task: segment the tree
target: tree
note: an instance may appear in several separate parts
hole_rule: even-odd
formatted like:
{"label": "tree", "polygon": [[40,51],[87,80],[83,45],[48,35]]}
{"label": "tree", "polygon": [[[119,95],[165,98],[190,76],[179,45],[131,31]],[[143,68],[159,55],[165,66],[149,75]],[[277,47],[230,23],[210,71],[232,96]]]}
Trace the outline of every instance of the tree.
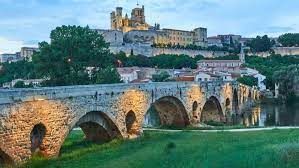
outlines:
{"label": "tree", "polygon": [[247,47],[248,46],[251,48],[252,52],[264,52],[269,51],[274,44],[271,41],[268,37],[269,36],[265,35],[262,37],[258,36],[255,38],[251,40],[247,43]]}
{"label": "tree", "polygon": [[236,80],[241,83],[252,87],[253,86],[257,86],[258,84],[258,79],[254,77],[250,76],[243,76],[245,77],[241,77]]}
{"label": "tree", "polygon": [[290,47],[299,46],[299,33],[288,33],[284,34],[280,36],[279,35],[278,42],[281,43],[282,46],[286,47]]}
{"label": "tree", "polygon": [[197,62],[197,61],[205,59],[206,58],[202,55],[196,55],[194,58],[195,61]]}
{"label": "tree", "polygon": [[113,66],[109,66],[107,67],[103,69],[102,69],[96,73],[96,84],[106,84],[121,83],[120,76],[117,71]]}
{"label": "tree", "polygon": [[299,84],[299,65],[290,65],[290,66],[280,69],[282,70],[277,71],[273,74],[273,78],[275,82],[279,84],[279,90],[281,95],[288,100],[289,100],[293,99],[296,95],[296,88]]}
{"label": "tree", "polygon": [[159,74],[154,74],[152,77],[153,81],[156,82],[165,82],[169,79],[170,75],[165,71],[164,71]]}
{"label": "tree", "polygon": [[30,85],[25,85],[24,81],[19,81],[15,83],[14,88],[30,88],[34,87],[32,83],[28,84]]}
{"label": "tree", "polygon": [[246,66],[257,70],[262,74],[266,76],[266,79],[265,83],[268,89],[274,89],[274,86],[275,82],[273,79],[273,75],[275,71],[278,71],[284,68],[285,67],[295,64],[299,64],[299,57],[297,56],[286,56],[276,55],[272,55],[270,56],[265,58],[257,56],[246,56]]}
{"label": "tree", "polygon": [[189,68],[196,68],[196,60],[187,55],[181,55],[165,54],[161,54],[150,58],[153,66],[159,68],[171,69],[176,68],[174,69]]}
{"label": "tree", "polygon": [[125,52],[122,51],[114,55],[115,59],[116,59],[116,63],[117,67],[121,67],[126,66],[126,64],[128,61],[128,57],[127,57]]}
{"label": "tree", "polygon": [[21,61],[9,63],[4,63],[2,64],[2,68],[0,68],[0,85],[6,82],[9,82],[13,80],[14,79],[20,79],[18,78],[27,79],[38,78],[36,71],[32,62],[28,62],[24,60]]}
{"label": "tree", "polygon": [[26,87],[23,81],[19,81],[15,83],[14,88],[25,88]]}
{"label": "tree", "polygon": [[88,27],[72,26],[62,26],[57,28],[51,32],[50,37],[50,43],[45,42],[39,43],[39,49],[40,51],[33,56],[33,62],[35,65],[37,70],[42,77],[49,79],[45,84],[53,86],[60,85],[69,85],[90,84],[89,75],[86,70],[87,67],[95,67],[96,69],[100,69],[105,68],[110,65],[114,63],[114,57],[110,53],[108,48],[109,44],[105,42],[103,36],[92,30]]}
{"label": "tree", "polygon": [[133,66],[144,67],[150,67],[152,66],[151,61],[152,60],[148,57],[141,55],[131,55],[128,57],[124,60],[123,59],[124,63],[124,66],[129,67]]}

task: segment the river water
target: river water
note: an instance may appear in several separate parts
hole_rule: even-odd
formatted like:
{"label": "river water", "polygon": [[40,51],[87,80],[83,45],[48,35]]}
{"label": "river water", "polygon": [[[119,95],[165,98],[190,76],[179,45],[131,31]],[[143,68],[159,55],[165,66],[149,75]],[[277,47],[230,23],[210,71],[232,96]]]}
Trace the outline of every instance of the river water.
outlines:
{"label": "river water", "polygon": [[295,102],[297,103],[289,104],[260,104],[254,107],[247,111],[247,115],[243,116],[243,124],[248,125],[246,126],[253,125],[262,127],[279,126],[299,126],[299,102]]}

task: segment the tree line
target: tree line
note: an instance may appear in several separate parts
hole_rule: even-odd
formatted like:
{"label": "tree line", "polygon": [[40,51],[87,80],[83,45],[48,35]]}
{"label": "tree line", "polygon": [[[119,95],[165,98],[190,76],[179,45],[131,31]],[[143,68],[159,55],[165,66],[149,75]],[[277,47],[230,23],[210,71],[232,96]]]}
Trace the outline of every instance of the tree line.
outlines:
{"label": "tree line", "polygon": [[223,47],[215,46],[217,45],[209,46],[205,47],[196,45],[194,44],[189,44],[185,46],[183,45],[178,44],[174,45],[170,43],[169,44],[165,44],[159,43],[158,44],[154,43],[152,46],[152,47],[159,48],[179,49],[196,50],[216,51],[220,51],[227,52],[231,54],[236,54],[240,53],[240,46],[238,45],[233,45],[235,44],[229,45],[225,45],[225,42]]}
{"label": "tree line", "polygon": [[299,93],[299,64],[294,64],[296,65],[290,65],[286,67],[284,67],[277,71],[273,73],[273,78],[276,83],[279,84],[279,91],[282,98],[288,102],[296,101]]}
{"label": "tree line", "polygon": [[116,70],[114,65],[115,59],[109,50],[109,44],[105,42],[103,37],[88,27],[72,26],[61,26],[52,31],[50,35],[50,42],[43,42],[39,43],[39,51],[33,54],[31,63],[25,60],[13,63],[4,63],[0,71],[0,83],[9,82],[13,79],[23,78],[24,79],[45,79],[43,86],[79,85],[87,84],[108,83],[116,83],[121,82],[119,75]]}
{"label": "tree line", "polygon": [[246,64],[245,66],[258,70],[261,74],[265,75],[267,79],[264,81],[267,87],[268,88],[272,90],[274,89],[275,83],[273,76],[276,71],[279,71],[284,68],[293,65],[298,65],[299,63],[299,56],[294,55],[292,56],[270,55],[272,56],[267,57],[251,56],[246,56]]}
{"label": "tree line", "polygon": [[[140,55],[127,55],[122,52],[114,54],[109,51],[109,44],[105,42],[103,37],[88,27],[72,26],[61,26],[52,31],[50,35],[50,42],[43,42],[39,43],[39,52],[34,53],[32,57],[32,62],[22,61],[11,63],[3,63],[0,72],[0,84],[20,78],[25,79],[46,79],[42,86],[80,85],[86,84],[121,83],[120,77],[116,69],[118,67],[129,67],[133,66],[144,67],[150,67],[164,69],[196,68],[199,60],[206,59],[201,54],[193,58],[186,55],[170,55],[164,54],[153,57],[148,57]],[[246,66],[256,69],[267,77],[266,85],[273,90],[275,82],[273,76],[274,72],[293,64],[299,64],[299,57],[295,56],[287,56],[283,57],[279,55],[273,55],[266,58],[255,56],[246,56]],[[209,59],[239,59],[238,55],[231,55],[230,56],[218,57]],[[248,81],[248,79],[243,80]]]}
{"label": "tree line", "polygon": [[177,69],[187,67],[192,68],[196,68],[196,62],[204,57],[200,55],[193,58],[186,55],[160,55],[152,58],[140,55],[132,55],[128,56],[124,53],[114,54],[109,51],[109,44],[105,42],[103,36],[92,30],[88,27],[72,26],[61,26],[50,32],[50,42],[43,42],[39,43],[39,51],[34,53],[32,57],[32,63],[25,60],[11,63],[2,63],[0,71],[0,84],[11,81],[14,79],[46,79],[42,84],[44,86],[81,85],[92,84],[117,83],[121,82],[120,77],[116,69],[118,67],[128,67],[132,66]]}
{"label": "tree line", "polygon": [[287,33],[278,37],[277,41],[276,42],[273,38],[272,40],[266,35],[262,36],[258,36],[246,42],[246,46],[250,47],[250,51],[253,52],[268,52],[266,51],[274,52],[270,49],[275,46],[290,47],[298,47],[299,45],[299,33]]}

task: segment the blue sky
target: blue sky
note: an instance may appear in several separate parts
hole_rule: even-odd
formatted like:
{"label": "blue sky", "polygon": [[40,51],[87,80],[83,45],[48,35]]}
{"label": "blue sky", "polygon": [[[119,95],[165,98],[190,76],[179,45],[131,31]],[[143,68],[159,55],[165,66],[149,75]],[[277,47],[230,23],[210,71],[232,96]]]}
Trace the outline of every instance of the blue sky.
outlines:
{"label": "blue sky", "polygon": [[[153,25],[156,22],[160,23],[162,28],[173,28],[190,30],[196,27],[208,27],[208,36],[231,33],[234,34],[240,34],[247,37],[252,37],[259,35],[267,34],[271,36],[276,36],[288,32],[299,32],[299,0],[201,0],[139,0],[139,3],[145,5],[146,19],[148,23]],[[39,41],[48,41],[50,31],[56,27],[62,25],[88,25],[93,28],[110,28],[109,14],[117,6],[123,6],[126,13],[130,13],[131,8],[135,7],[137,0],[0,0],[0,53],[7,52],[14,52],[20,50],[20,46],[36,46]]]}

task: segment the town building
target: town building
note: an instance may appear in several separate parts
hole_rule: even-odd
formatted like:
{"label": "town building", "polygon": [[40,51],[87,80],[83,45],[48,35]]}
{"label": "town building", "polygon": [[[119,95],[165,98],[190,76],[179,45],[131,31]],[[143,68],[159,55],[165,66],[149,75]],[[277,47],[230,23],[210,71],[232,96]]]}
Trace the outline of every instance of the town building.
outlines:
{"label": "town building", "polygon": [[180,69],[177,69],[173,70],[173,73],[170,73],[170,74],[174,80],[179,81],[194,81],[195,79],[195,77],[194,70],[193,70],[189,68],[184,68]]}
{"label": "town building", "polygon": [[102,35],[106,42],[113,46],[119,46],[123,44],[123,42],[124,36],[122,31],[116,30],[108,30],[100,29],[96,29],[94,30],[98,32],[98,33]]}
{"label": "town building", "polygon": [[10,54],[6,53],[2,54],[0,54],[0,61],[1,63],[10,62],[8,63],[12,62],[16,62],[20,60],[22,60],[19,55],[19,53]]}
{"label": "town building", "polygon": [[138,79],[138,71],[140,70],[134,67],[129,67],[127,68],[117,68],[117,70],[120,76],[122,82],[123,81],[125,83],[131,83],[133,81]]}
{"label": "town building", "polygon": [[25,86],[29,86],[31,85],[33,87],[40,87],[42,82],[46,81],[43,79],[27,79],[29,80],[21,79],[14,79],[16,80],[11,80],[13,81],[5,83],[1,86],[4,88],[12,88],[19,82],[23,82]]}
{"label": "town building", "polygon": [[117,7],[115,11],[111,12],[110,16],[111,20],[111,30],[105,30],[97,29],[96,31],[103,35],[104,39],[112,45],[111,49],[113,53],[113,49],[117,49],[116,46],[118,46],[123,48],[128,47],[133,48],[132,44],[133,45],[142,48],[144,45],[151,46],[154,44],[175,45],[187,46],[188,45],[196,45],[204,47],[207,47],[207,29],[200,27],[190,31],[180,30],[170,28],[160,29],[160,24],[156,24],[152,26],[147,23],[145,17],[145,10],[144,6],[140,7],[138,6],[132,10],[130,19],[127,14],[123,15],[123,7]]}
{"label": "town building", "polygon": [[180,30],[174,29],[163,29],[164,32],[167,33],[168,39],[164,44],[181,45],[181,46],[194,45],[205,47],[207,47],[207,29],[205,28],[200,28],[197,28],[191,31]]}
{"label": "town building", "polygon": [[122,68],[117,68],[118,73],[120,74],[121,80],[125,83],[140,83],[151,82],[153,78],[153,75],[160,74],[165,72],[170,75],[169,76],[168,80],[179,81],[195,81],[199,82],[212,81],[233,81],[232,75],[230,73],[211,71],[203,71],[195,70],[187,68],[177,69],[158,69],[146,67],[124,67]]}
{"label": "town building", "polygon": [[168,39],[168,35],[167,33],[163,31],[151,30],[133,30],[126,33],[125,32],[124,39],[125,43],[130,44],[146,44],[149,46],[155,44],[165,44],[169,43]]}
{"label": "town building", "polygon": [[38,51],[38,48],[28,47],[22,47],[20,52],[12,53],[8,53],[0,54],[0,61],[1,63],[8,62],[16,62],[22,60],[27,60],[31,61],[32,60],[32,56],[34,52]]}
{"label": "town building", "polygon": [[205,82],[214,81],[216,79],[214,75],[212,73],[204,72],[198,72],[195,77],[195,81],[198,82]]}
{"label": "town building", "polygon": [[124,67],[120,68],[117,68],[117,70],[120,76],[121,80],[125,83],[139,83],[150,82],[152,78],[153,75],[157,73],[157,71],[155,68],[143,67]]}
{"label": "town building", "polygon": [[223,47],[223,45],[220,37],[216,36],[211,36],[213,37],[209,37],[207,38],[208,44],[208,46],[212,46]]}
{"label": "town building", "polygon": [[34,52],[38,51],[38,48],[30,47],[22,47],[21,50],[20,54],[21,58],[28,60],[28,61],[32,61],[32,56],[34,53]]}
{"label": "town building", "polygon": [[206,69],[206,70],[214,72],[215,71],[219,71],[231,73],[240,73],[240,69],[242,64],[244,64],[239,60],[201,60],[197,62],[198,68],[199,69]]}
{"label": "town building", "polygon": [[234,80],[232,74],[231,73],[221,72],[215,72],[215,76],[216,75],[219,77],[217,78],[223,81],[233,81]]}
{"label": "town building", "polygon": [[241,70],[241,77],[246,76],[251,76],[257,79],[258,81],[258,86],[259,90],[263,91],[267,89],[266,88],[265,82],[266,76],[263,75],[258,71],[254,69],[245,67],[242,67]]}
{"label": "town building", "polygon": [[239,42],[240,42],[241,45],[245,46],[246,44],[247,43],[253,39],[255,38],[250,38],[242,37]]}
{"label": "town building", "polygon": [[235,44],[239,44],[242,37],[241,35],[228,34],[226,35],[218,35],[218,36],[221,40],[223,44],[231,45],[232,43]]}
{"label": "town building", "polygon": [[209,71],[197,71],[195,76],[195,81],[198,82],[202,82],[219,81],[232,81],[235,79],[233,79],[231,74],[229,73],[221,72],[213,71],[215,72]]}

